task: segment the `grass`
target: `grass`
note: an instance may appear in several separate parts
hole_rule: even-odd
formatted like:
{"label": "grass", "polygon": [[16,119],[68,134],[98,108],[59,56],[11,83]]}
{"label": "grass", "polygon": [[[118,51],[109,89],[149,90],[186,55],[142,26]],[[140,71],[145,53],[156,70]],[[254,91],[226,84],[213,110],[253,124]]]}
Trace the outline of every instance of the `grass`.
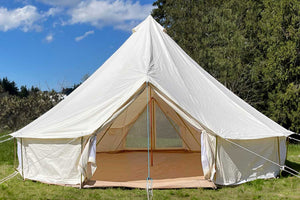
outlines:
{"label": "grass", "polygon": [[[189,189],[167,190],[154,190],[154,200],[185,199],[191,200],[204,199],[212,199],[216,200],[220,199],[224,200],[229,199],[278,199],[300,199],[300,179],[283,174],[279,179],[257,180],[234,187],[224,187],[216,190],[206,189]],[[106,189],[80,189],[69,187],[65,187],[45,184],[28,180],[23,181],[20,175],[17,175],[16,177],[0,185],[0,199],[129,199],[147,199],[145,190],[135,189],[110,188]],[[13,141],[9,141],[4,143],[0,144],[0,179],[1,179],[14,172],[13,165]],[[300,172],[300,145],[289,145],[288,152],[288,159],[287,164]]]}

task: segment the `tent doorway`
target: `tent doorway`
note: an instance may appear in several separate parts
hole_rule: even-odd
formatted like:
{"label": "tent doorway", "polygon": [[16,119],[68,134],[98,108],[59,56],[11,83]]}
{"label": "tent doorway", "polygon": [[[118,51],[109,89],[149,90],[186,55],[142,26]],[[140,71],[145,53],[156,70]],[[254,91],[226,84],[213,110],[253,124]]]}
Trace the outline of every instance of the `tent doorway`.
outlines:
{"label": "tent doorway", "polygon": [[[132,104],[125,109],[113,122],[110,126],[100,132],[97,136],[97,153],[96,158],[98,167],[91,180],[87,183],[86,187],[118,187],[122,186],[129,187],[145,188],[148,174],[148,160],[150,167],[150,175],[153,180],[153,188],[160,188],[204,187],[214,187],[213,183],[206,181],[203,176],[203,171],[201,161],[200,131],[195,128],[188,123],[165,102],[152,90],[145,89],[135,100]],[[148,158],[148,147],[149,149],[149,161]]]}

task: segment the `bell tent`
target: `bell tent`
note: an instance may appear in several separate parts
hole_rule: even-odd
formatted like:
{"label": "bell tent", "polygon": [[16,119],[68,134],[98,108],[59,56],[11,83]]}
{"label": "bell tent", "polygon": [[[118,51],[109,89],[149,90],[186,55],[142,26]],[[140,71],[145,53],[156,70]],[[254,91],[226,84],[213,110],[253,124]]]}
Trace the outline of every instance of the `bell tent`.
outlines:
{"label": "bell tent", "polygon": [[54,184],[79,185],[86,187],[110,187],[117,186],[146,188],[147,177],[153,179],[153,188],[214,187],[214,184],[225,185],[234,185],[257,179],[273,178],[277,176],[286,158],[286,137],[292,133],[265,116],[249,105],[226,88],[203,69],[180,48],[167,34],[162,27],[150,16],[134,28],[131,36],[93,75],[62,101],[43,115],[28,125],[12,134],[17,139],[19,164],[18,169],[23,178]]}

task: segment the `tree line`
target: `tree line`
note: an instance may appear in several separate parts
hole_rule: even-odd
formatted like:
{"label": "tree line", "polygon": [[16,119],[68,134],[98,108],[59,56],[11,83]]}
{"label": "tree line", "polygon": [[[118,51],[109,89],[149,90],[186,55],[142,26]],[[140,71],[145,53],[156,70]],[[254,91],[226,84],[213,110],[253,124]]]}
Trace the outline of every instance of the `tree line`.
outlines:
{"label": "tree line", "polygon": [[257,109],[286,128],[299,133],[300,129],[300,86],[299,82],[300,74],[300,0],[249,0],[245,1],[237,0],[157,0],[152,4],[157,7],[152,11],[152,16],[166,29],[168,34],[198,63],[207,71],[233,92]]}
{"label": "tree line", "polygon": [[55,90],[47,91],[41,91],[38,87],[34,87],[28,88],[26,86],[22,86],[18,88],[15,82],[10,80],[6,77],[4,78],[0,78],[0,131],[14,131],[21,128],[37,118],[44,113],[54,106],[66,96],[80,85],[75,83],[73,87],[66,87],[62,88],[61,92],[56,92]]}

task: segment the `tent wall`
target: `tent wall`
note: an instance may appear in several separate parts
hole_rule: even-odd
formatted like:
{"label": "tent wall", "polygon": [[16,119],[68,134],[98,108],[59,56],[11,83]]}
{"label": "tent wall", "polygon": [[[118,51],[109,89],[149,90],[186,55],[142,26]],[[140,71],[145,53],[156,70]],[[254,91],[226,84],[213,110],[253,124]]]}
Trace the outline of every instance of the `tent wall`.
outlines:
{"label": "tent wall", "polygon": [[[277,176],[280,171],[280,167],[250,152],[245,150],[219,137],[217,139],[217,148],[216,155],[217,153],[216,164],[216,172],[215,183],[221,185],[225,185],[238,184],[257,179],[273,178]],[[277,136],[272,138],[261,139],[253,140],[231,140],[231,141],[256,153],[262,156],[267,159],[279,164],[283,164],[285,160],[286,145],[282,142],[285,141],[285,137],[278,138]]]}
{"label": "tent wall", "polygon": [[18,141],[19,146],[18,151],[18,157],[20,164],[18,168],[19,172],[23,175],[24,179],[28,179],[35,180],[48,183],[61,184],[79,184],[81,179],[81,175],[77,168],[81,152],[81,138],[73,139],[31,139],[19,138]]}

